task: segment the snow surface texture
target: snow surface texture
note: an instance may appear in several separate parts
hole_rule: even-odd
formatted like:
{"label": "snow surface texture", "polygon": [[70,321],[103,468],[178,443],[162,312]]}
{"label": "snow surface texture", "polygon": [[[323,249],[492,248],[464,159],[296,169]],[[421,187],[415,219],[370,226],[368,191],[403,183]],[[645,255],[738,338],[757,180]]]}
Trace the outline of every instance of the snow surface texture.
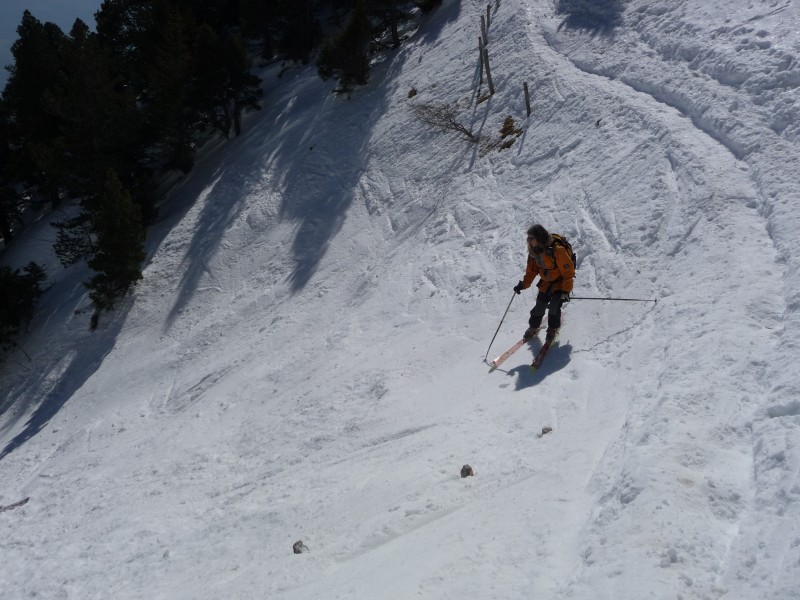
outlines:
{"label": "snow surface texture", "polygon": [[[209,151],[167,204],[149,238],[150,260],[129,305],[90,335],[80,269],[57,272],[37,326],[22,343],[33,361],[17,353],[1,371],[0,505],[31,497],[26,505],[0,513],[0,595],[4,598],[359,598],[800,599],[800,312],[800,203],[798,120],[800,10],[794,2],[628,0],[615,28],[579,29],[547,0],[504,0],[492,5],[488,44],[496,95],[478,104],[477,38],[486,3],[446,1],[399,50],[375,63],[371,83],[346,100],[307,69],[284,75],[278,88],[271,68],[264,110],[249,121],[245,136]],[[523,348],[494,373],[481,361],[525,264],[524,230],[537,221],[570,238],[579,254],[575,295],[658,298],[658,304],[572,300],[560,340],[538,373],[527,369],[538,342]],[[462,119],[489,141],[497,141],[504,118],[511,115],[524,132],[510,149],[486,151],[421,124],[410,107],[424,103],[459,103]],[[515,300],[488,358],[510,346],[524,332],[533,294]],[[522,82],[529,82],[534,113],[526,119]],[[476,474],[462,480],[459,469],[468,462]],[[292,553],[300,539],[309,551]]]}

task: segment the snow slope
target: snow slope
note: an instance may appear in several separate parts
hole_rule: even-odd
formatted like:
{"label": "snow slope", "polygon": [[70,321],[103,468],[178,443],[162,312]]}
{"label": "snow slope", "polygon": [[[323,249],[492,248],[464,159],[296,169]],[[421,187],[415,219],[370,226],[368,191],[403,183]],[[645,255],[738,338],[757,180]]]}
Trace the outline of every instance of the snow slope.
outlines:
{"label": "snow slope", "polygon": [[[150,258],[142,281],[127,306],[90,335],[80,270],[61,271],[43,301],[41,325],[23,342],[31,362],[20,353],[3,367],[0,432],[0,505],[31,497],[27,505],[0,513],[0,590],[3,598],[625,598],[800,598],[800,380],[797,375],[798,305],[798,7],[792,2],[629,0],[614,30],[576,29],[545,0],[506,0],[492,5],[488,42],[496,94],[482,102],[475,50],[484,3],[450,1],[421,24],[401,49],[375,63],[371,83],[348,98],[338,97],[308,69],[285,74],[240,138],[210,151],[171,198],[149,240]],[[524,230],[536,220],[569,237],[579,254],[575,296],[658,298],[657,303],[572,300],[559,343],[536,375],[527,368],[538,341],[491,374],[482,360],[525,264]],[[489,150],[424,127],[410,108],[424,102],[458,104],[461,118],[487,141],[498,141],[503,120],[511,115],[524,132],[509,150]],[[533,294],[528,292],[514,300],[490,354],[497,355],[524,332]],[[526,119],[522,82],[529,83],[534,113]],[[297,539],[311,551],[292,554]],[[458,477],[467,462],[476,476]]]}

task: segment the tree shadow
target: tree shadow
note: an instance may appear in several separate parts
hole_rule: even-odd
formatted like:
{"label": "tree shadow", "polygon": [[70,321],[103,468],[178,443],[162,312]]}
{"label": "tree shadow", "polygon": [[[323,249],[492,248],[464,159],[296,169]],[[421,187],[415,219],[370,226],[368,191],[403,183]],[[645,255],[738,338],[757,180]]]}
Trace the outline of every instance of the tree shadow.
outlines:
{"label": "tree shadow", "polygon": [[[328,250],[331,241],[342,227],[348,210],[354,199],[369,156],[369,144],[375,123],[387,110],[394,88],[390,83],[408,54],[402,48],[372,64],[369,84],[345,94],[332,94],[333,84],[313,79],[297,87],[292,106],[286,108],[277,117],[273,127],[277,132],[271,169],[281,174],[280,182],[282,199],[279,215],[282,220],[295,222],[297,226],[292,245],[294,267],[288,279],[292,292],[297,293],[308,284]],[[320,93],[328,96],[321,106],[318,102]]]}
{"label": "tree shadow", "polygon": [[[459,0],[446,0],[440,6],[427,15],[422,17],[419,22],[419,33],[418,40],[422,43],[436,42],[440,37],[441,32],[448,23],[457,20],[460,13],[461,3]],[[476,52],[477,50],[477,33],[476,35]]]}
{"label": "tree shadow", "polygon": [[268,138],[273,123],[267,118],[260,118],[248,124],[240,137],[224,142],[197,162],[194,169],[178,189],[173,190],[169,201],[162,209],[159,221],[148,235],[148,258],[152,258],[160,244],[174,227],[183,220],[191,209],[198,205],[202,205],[192,236],[181,263],[182,274],[176,298],[164,324],[164,331],[168,330],[174,321],[195,294],[203,274],[209,271],[208,264],[216,253],[227,231],[238,219],[245,207],[244,201],[249,190],[258,186],[262,178],[265,158],[263,149],[254,147],[258,141]]}
{"label": "tree shadow", "polygon": [[560,24],[559,29],[564,28],[587,30],[594,33],[609,34],[617,27],[622,24],[622,15],[624,11],[624,5],[623,0],[556,0],[556,12],[565,16],[565,20]]}
{"label": "tree shadow", "polygon": [[[289,278],[293,292],[302,289],[313,275],[326,252],[330,241],[340,229],[353,198],[364,164],[364,151],[375,121],[385,110],[389,97],[384,85],[371,85],[353,92],[350,99],[332,94],[333,82],[323,82],[309,66],[289,75],[297,79],[288,101],[276,94],[286,92],[287,86],[279,86],[274,94],[265,93],[263,114],[238,138],[225,144],[200,161],[170,203],[170,214],[164,218],[162,239],[198,202],[202,204],[194,232],[181,264],[182,275],[176,299],[165,321],[164,330],[168,330],[194,295],[226,232],[237,220],[246,206],[244,202],[250,189],[263,188],[265,175],[269,171],[280,174],[270,182],[282,196],[279,219],[298,223],[292,247],[295,266]],[[373,71],[373,80],[382,78]],[[326,97],[320,110],[320,97]]]}
{"label": "tree shadow", "polygon": [[[333,237],[340,229],[358,185],[374,123],[385,111],[393,90],[388,83],[409,53],[403,49],[372,69],[372,83],[346,98],[330,95],[332,85],[301,71],[290,102],[270,105],[269,93],[264,97],[264,115],[250,124],[241,137],[224,143],[198,160],[192,173],[170,194],[170,200],[160,207],[160,218],[147,234],[148,263],[171,230],[202,202],[196,226],[181,263],[182,275],[177,295],[163,328],[168,329],[196,292],[201,279],[230,226],[240,217],[248,188],[262,186],[265,169],[272,165],[281,174],[283,200],[280,216],[299,222],[293,246],[295,266],[290,278],[293,291],[301,290],[313,276]],[[13,387],[20,393],[9,392],[0,406],[0,416],[6,417],[0,433],[9,432],[30,408],[40,402],[21,431],[0,450],[0,460],[38,434],[97,370],[114,347],[131,305],[125,302],[110,318],[108,326],[93,333],[88,333],[67,340],[63,347],[48,349],[33,373],[19,377]],[[67,306],[78,306],[86,294],[82,286],[75,286],[71,296],[60,298],[62,313],[55,310],[45,322],[69,322]],[[427,36],[437,35],[446,22],[458,14],[457,1],[446,15],[430,19],[436,25],[425,32]],[[318,111],[320,93],[328,98]]]}
{"label": "tree shadow", "polygon": [[[237,173],[229,174],[226,167],[221,167],[211,175],[213,179],[201,193],[198,201],[204,202],[194,233],[181,263],[182,275],[175,301],[166,318],[164,329],[168,329],[195,293],[203,273],[208,271],[208,263],[215,253],[226,230],[236,219],[242,208],[242,197],[241,188],[234,190],[236,182],[230,179],[241,179]],[[219,188],[228,188],[225,192],[214,192]]]}
{"label": "tree shadow", "polygon": [[[281,174],[282,198],[279,215],[281,220],[295,222],[297,226],[292,245],[294,267],[288,279],[293,292],[298,292],[309,282],[327,252],[330,242],[340,229],[355,195],[355,190],[364,167],[364,152],[377,112],[385,108],[385,101],[371,107],[375,90],[356,89],[350,99],[332,94],[330,89],[321,89],[317,86],[304,86],[298,92],[296,109],[283,112],[277,124],[281,132],[272,168]],[[322,110],[304,119],[302,113],[306,106],[313,104],[319,93],[329,94]]]}
{"label": "tree shadow", "polygon": [[[37,321],[43,325],[28,336],[32,344],[40,350],[31,360],[31,367],[25,372],[3,364],[0,373],[8,387],[0,398],[0,414],[4,421],[0,434],[5,434],[14,428],[32,407],[36,407],[21,432],[8,442],[0,453],[0,460],[20,447],[40,432],[99,368],[113,348],[131,307],[135,294],[131,295],[112,312],[102,314],[100,328],[94,332],[89,332],[89,321],[86,310],[78,308],[86,305],[86,292],[80,281],[85,280],[88,269],[75,269],[53,288],[41,300]],[[253,181],[260,171],[262,157],[247,149],[245,136],[222,144],[198,160],[192,173],[169,193],[169,199],[160,208],[159,219],[148,232],[144,270],[170,231],[201,201],[205,200],[197,222],[197,226],[182,263],[182,279],[176,301],[167,320],[166,328],[193,295],[208,259],[216,250],[225,231],[241,211],[242,190]],[[59,334],[55,341],[44,341],[47,329],[72,330],[70,335]],[[249,134],[263,136],[267,134],[268,124],[258,120]]]}
{"label": "tree shadow", "polygon": [[0,410],[0,415],[11,412],[0,432],[6,432],[18,422],[25,410],[40,398],[41,402],[26,423],[23,430],[7,443],[0,453],[1,460],[40,432],[71,398],[98,369],[114,347],[127,313],[127,309],[122,309],[105,329],[89,333],[87,324],[84,336],[78,340],[72,340],[69,349],[59,348],[57,352],[49,352],[47,364],[39,365],[34,375],[24,378],[15,387],[22,392]]}

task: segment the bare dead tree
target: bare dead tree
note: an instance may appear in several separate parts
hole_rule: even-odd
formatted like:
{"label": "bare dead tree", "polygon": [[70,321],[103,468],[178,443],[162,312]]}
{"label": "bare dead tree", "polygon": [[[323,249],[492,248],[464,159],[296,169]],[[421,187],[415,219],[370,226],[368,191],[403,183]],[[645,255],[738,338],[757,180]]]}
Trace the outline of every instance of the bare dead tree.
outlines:
{"label": "bare dead tree", "polygon": [[414,106],[412,110],[417,118],[424,123],[437,130],[454,132],[470,142],[475,143],[479,142],[479,136],[474,134],[471,129],[458,120],[458,116],[456,110],[453,106],[432,104],[419,104]]}
{"label": "bare dead tree", "polygon": [[524,94],[526,105],[527,112],[527,116],[530,117],[531,113],[531,107],[529,90],[527,82],[524,82],[523,85]]}
{"label": "bare dead tree", "polygon": [[495,91],[491,74],[489,59],[488,48],[484,45],[483,50],[483,62],[486,73],[489,90],[490,95],[494,95]]}

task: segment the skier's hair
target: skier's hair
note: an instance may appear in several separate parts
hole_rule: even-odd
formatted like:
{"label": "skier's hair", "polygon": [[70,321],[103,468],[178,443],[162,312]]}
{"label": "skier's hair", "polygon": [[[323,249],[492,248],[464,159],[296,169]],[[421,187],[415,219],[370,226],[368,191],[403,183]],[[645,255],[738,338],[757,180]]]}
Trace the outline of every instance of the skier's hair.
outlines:
{"label": "skier's hair", "polygon": [[547,245],[550,239],[550,235],[548,231],[540,224],[536,224],[527,229],[527,236],[533,238],[540,244],[543,246]]}

